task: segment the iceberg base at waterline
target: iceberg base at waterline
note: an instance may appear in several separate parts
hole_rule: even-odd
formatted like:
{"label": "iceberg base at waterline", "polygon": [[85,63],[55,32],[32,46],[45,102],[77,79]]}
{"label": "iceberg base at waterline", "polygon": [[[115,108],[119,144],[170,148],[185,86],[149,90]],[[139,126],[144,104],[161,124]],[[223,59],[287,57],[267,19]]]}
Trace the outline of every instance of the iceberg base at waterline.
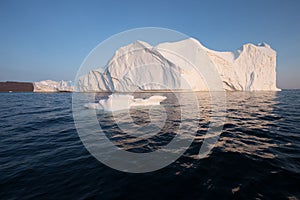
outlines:
{"label": "iceberg base at waterline", "polygon": [[123,110],[127,110],[133,107],[158,106],[156,105],[158,105],[168,97],[156,95],[150,97],[146,99],[140,98],[135,98],[131,95],[111,94],[108,99],[102,99],[97,103],[88,103],[83,106],[89,109],[93,109],[102,110],[107,112],[111,112]]}

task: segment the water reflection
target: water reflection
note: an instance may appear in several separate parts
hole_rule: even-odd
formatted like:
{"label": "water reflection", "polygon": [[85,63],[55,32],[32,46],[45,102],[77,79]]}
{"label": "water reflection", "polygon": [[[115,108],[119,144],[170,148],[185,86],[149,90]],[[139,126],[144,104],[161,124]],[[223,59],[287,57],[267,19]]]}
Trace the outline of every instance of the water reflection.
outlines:
{"label": "water reflection", "polygon": [[[269,159],[273,158],[282,159],[278,154],[278,148],[288,147],[292,141],[285,141],[284,136],[280,136],[281,130],[285,128],[284,124],[287,119],[283,117],[282,93],[272,92],[227,92],[226,102],[227,108],[219,106],[218,109],[221,110],[226,110],[226,117],[222,133],[215,146],[212,152],[229,152],[241,154],[259,159]],[[177,97],[172,93],[136,93],[134,98],[147,98],[153,95],[167,96],[167,100],[162,103],[162,107],[157,108],[137,109],[131,109],[128,115],[122,115],[122,113],[115,115],[99,112],[97,112],[98,121],[106,135],[116,146],[130,152],[140,153],[144,153],[156,151],[169,144],[174,138],[178,134],[178,130],[182,121],[181,116],[182,112]],[[185,133],[181,133],[180,138],[190,139],[194,139],[193,143],[185,154],[185,156],[196,159],[203,141],[212,138],[216,138],[216,135],[211,134],[207,134],[208,129],[215,114],[212,110],[212,106],[218,106],[211,104],[212,94],[207,92],[198,92],[196,94],[198,101],[198,115],[191,114],[189,119],[185,119],[187,123],[182,127]],[[189,134],[189,125],[196,122],[198,124],[196,136]],[[107,98],[107,94],[96,94],[96,100]],[[144,137],[137,137],[139,131],[147,135]],[[188,99],[188,93],[180,93],[181,96]],[[155,135],[150,131],[155,129]],[[157,121],[157,123],[151,124],[152,121]],[[164,121],[163,125],[158,122]],[[119,127],[121,123],[124,127]],[[130,130],[135,133],[130,134]],[[137,128],[133,128],[136,124]],[[177,150],[173,149],[174,153]],[[143,129],[147,127],[150,129]]]}
{"label": "water reflection", "polygon": [[251,156],[263,158],[273,158],[276,156],[276,152],[271,147],[277,147],[277,143],[273,140],[274,134],[269,127],[275,127],[281,117],[273,111],[277,103],[276,96],[276,92],[236,92],[234,93],[228,93],[227,103],[228,107],[227,114],[227,118],[222,136],[218,142],[217,147],[226,152],[235,152]]}

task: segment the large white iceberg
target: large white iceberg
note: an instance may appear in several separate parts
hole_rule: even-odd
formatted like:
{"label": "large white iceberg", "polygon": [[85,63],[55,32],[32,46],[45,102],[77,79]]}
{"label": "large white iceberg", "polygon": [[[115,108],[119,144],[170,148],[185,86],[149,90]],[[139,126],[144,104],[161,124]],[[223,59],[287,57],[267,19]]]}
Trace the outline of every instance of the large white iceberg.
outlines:
{"label": "large white iceberg", "polygon": [[111,112],[123,110],[127,110],[133,107],[137,107],[152,106],[161,105],[159,104],[167,98],[165,96],[161,96],[155,95],[150,97],[146,99],[139,98],[135,98],[131,95],[112,94],[111,96],[110,94],[108,99],[102,99],[97,103],[89,103],[84,105],[86,108],[103,110],[109,112]]}
{"label": "large white iceberg", "polygon": [[[276,52],[268,45],[263,43],[258,45],[248,44],[243,45],[242,48],[234,52],[220,52],[208,49],[195,39],[191,38],[177,42],[167,43],[162,43],[154,47],[142,41],[138,41],[118,49],[115,54],[105,67],[93,70],[79,78],[78,82],[75,87],[77,92],[122,92],[164,90],[168,89],[175,90],[182,90],[189,89],[196,91],[219,90],[220,88],[212,89],[207,86],[207,82],[201,73],[207,64],[202,58],[204,53],[213,64],[221,81],[221,89],[232,91],[275,91],[279,90],[276,86]],[[142,84],[144,83],[157,83],[155,84]],[[212,79],[215,77],[208,77]]]}

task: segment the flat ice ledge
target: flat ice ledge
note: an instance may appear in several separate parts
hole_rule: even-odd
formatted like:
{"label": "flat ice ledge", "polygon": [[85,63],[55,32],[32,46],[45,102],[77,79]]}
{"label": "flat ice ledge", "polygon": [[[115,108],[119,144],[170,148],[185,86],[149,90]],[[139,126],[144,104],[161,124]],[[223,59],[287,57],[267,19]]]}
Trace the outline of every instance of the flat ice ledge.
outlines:
{"label": "flat ice ledge", "polygon": [[107,112],[111,112],[130,109],[132,107],[139,107],[152,106],[161,105],[159,104],[167,98],[168,97],[155,95],[148,98],[147,99],[137,98],[136,99],[131,95],[111,94],[108,99],[105,99],[99,100],[99,103],[89,103],[84,105],[84,107],[91,109],[93,109],[102,110]]}

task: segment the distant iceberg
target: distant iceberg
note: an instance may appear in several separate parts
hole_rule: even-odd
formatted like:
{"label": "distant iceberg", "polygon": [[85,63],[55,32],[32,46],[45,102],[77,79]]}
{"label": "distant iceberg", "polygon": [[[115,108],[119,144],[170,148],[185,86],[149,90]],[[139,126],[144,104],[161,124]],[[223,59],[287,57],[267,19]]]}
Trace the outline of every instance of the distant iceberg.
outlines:
{"label": "distant iceberg", "polygon": [[34,89],[33,91],[36,92],[73,92],[74,88],[73,83],[72,81],[67,81],[61,80],[63,81],[44,80],[45,81],[35,82],[33,83]]}
{"label": "distant iceberg", "polygon": [[104,110],[102,111],[111,112],[123,110],[127,110],[133,107],[139,107],[150,106],[161,105],[159,104],[167,98],[168,97],[155,95],[148,98],[147,99],[137,98],[136,99],[131,95],[111,94],[108,99],[103,99],[98,101],[100,102],[96,103],[89,103],[84,105],[84,107],[91,109]]}

